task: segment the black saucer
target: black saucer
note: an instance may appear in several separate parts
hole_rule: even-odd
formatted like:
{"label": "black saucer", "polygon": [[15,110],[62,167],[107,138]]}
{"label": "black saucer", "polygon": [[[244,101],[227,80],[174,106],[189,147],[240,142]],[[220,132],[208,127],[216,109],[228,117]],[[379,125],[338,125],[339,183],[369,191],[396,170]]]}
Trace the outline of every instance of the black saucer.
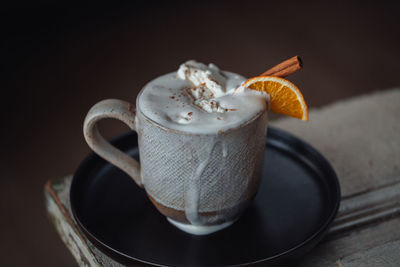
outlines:
{"label": "black saucer", "polygon": [[[145,192],[136,185],[131,178],[115,167],[93,154],[88,157],[80,166],[74,176],[70,194],[72,210],[77,221],[82,230],[95,245],[104,252],[122,263],[131,264],[139,262],[165,266],[216,266],[239,265],[260,262],[267,263],[296,258],[305,254],[321,239],[336,215],[340,200],[340,187],[334,171],[325,158],[309,145],[287,133],[274,128],[269,128],[262,183],[258,193],[252,205],[234,225],[219,232],[206,236],[193,236],[179,230],[170,224],[152,205],[146,196]],[[129,132],[113,140],[114,144],[134,157],[138,159],[137,137],[134,132]]]}

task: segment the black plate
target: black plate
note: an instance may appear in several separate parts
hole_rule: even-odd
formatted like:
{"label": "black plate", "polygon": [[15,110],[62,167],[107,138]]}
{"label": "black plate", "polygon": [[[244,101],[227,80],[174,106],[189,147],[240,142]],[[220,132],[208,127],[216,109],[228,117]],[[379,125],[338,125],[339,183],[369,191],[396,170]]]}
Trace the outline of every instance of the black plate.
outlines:
{"label": "black plate", "polygon": [[[206,236],[193,236],[179,230],[170,224],[155,208],[146,196],[145,192],[136,185],[131,178],[115,167],[93,154],[88,157],[80,166],[74,176],[70,195],[72,211],[80,227],[92,242],[108,255],[125,264],[138,262],[169,266],[220,265],[239,265],[260,262],[267,263],[296,258],[305,254],[321,239],[336,215],[340,200],[340,187],[334,171],[325,158],[309,145],[288,133],[269,127],[265,157],[262,183],[254,202],[238,221],[230,227],[219,232]],[[113,140],[114,144],[134,157],[138,159],[137,137],[134,132],[129,132]]]}

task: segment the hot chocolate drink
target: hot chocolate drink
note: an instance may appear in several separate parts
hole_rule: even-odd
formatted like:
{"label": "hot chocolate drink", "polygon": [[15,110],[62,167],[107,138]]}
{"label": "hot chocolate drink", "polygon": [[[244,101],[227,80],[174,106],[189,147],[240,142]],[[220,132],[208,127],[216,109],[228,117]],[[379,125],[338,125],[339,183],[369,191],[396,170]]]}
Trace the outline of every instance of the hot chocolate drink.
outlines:
{"label": "hot chocolate drink", "polygon": [[180,66],[178,71],[157,78],[146,85],[137,98],[137,124],[139,129],[139,136],[142,182],[150,198],[155,205],[173,224],[186,231],[197,234],[213,232],[229,225],[234,222],[248,205],[255,194],[260,181],[268,118],[267,111],[269,96],[265,93],[244,89],[239,86],[246,78],[230,72],[220,71],[213,63],[208,66],[194,61],[188,61]]}

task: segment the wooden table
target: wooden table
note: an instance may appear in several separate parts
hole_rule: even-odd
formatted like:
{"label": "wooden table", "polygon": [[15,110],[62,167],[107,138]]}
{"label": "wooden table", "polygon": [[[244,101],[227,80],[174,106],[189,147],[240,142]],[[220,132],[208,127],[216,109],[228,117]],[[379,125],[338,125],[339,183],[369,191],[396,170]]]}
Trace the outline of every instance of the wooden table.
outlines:
{"label": "wooden table", "polygon": [[[339,102],[310,112],[310,122],[306,123],[288,118],[272,121],[271,125],[286,130],[308,142],[321,152],[332,164],[340,180],[342,192],[342,200],[337,218],[324,240],[311,252],[298,262],[298,266],[400,266],[400,89],[393,89]],[[46,207],[51,219],[65,244],[81,266],[122,266],[97,249],[79,230],[71,214],[69,199],[69,191],[72,175],[63,179],[50,181],[45,185]]]}

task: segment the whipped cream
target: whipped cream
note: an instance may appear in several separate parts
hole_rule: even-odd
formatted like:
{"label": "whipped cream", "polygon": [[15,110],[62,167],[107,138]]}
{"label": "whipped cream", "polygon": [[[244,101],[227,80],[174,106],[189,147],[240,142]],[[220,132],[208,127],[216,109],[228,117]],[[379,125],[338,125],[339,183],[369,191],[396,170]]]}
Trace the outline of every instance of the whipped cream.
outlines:
{"label": "whipped cream", "polygon": [[[207,66],[205,64],[190,60],[180,66],[179,70],[177,72],[177,77],[183,80],[187,80],[191,82],[195,87],[201,87],[205,90],[210,92],[205,95],[212,97],[219,97],[225,94],[226,90],[226,79],[220,71],[218,67],[212,63]],[[200,95],[195,93],[194,95]]]}
{"label": "whipped cream", "polygon": [[201,108],[205,111],[210,113],[213,112],[224,113],[227,109],[214,99],[222,96],[226,94],[226,79],[215,64],[209,64],[208,68],[205,64],[191,60],[181,65],[177,73],[177,77],[183,80],[186,80],[192,83],[194,87],[190,88],[189,91],[194,99],[194,104]]}
{"label": "whipped cream", "polygon": [[142,113],[152,120],[166,127],[184,132],[210,134],[215,133],[220,133],[229,129],[237,127],[247,122],[261,112],[267,110],[269,99],[268,94],[247,89],[240,86],[246,79],[242,76],[229,72],[220,70],[216,65],[212,64],[207,65],[191,60],[181,65],[177,72],[170,73],[157,78],[146,85],[142,90],[139,96],[137,105]]}

